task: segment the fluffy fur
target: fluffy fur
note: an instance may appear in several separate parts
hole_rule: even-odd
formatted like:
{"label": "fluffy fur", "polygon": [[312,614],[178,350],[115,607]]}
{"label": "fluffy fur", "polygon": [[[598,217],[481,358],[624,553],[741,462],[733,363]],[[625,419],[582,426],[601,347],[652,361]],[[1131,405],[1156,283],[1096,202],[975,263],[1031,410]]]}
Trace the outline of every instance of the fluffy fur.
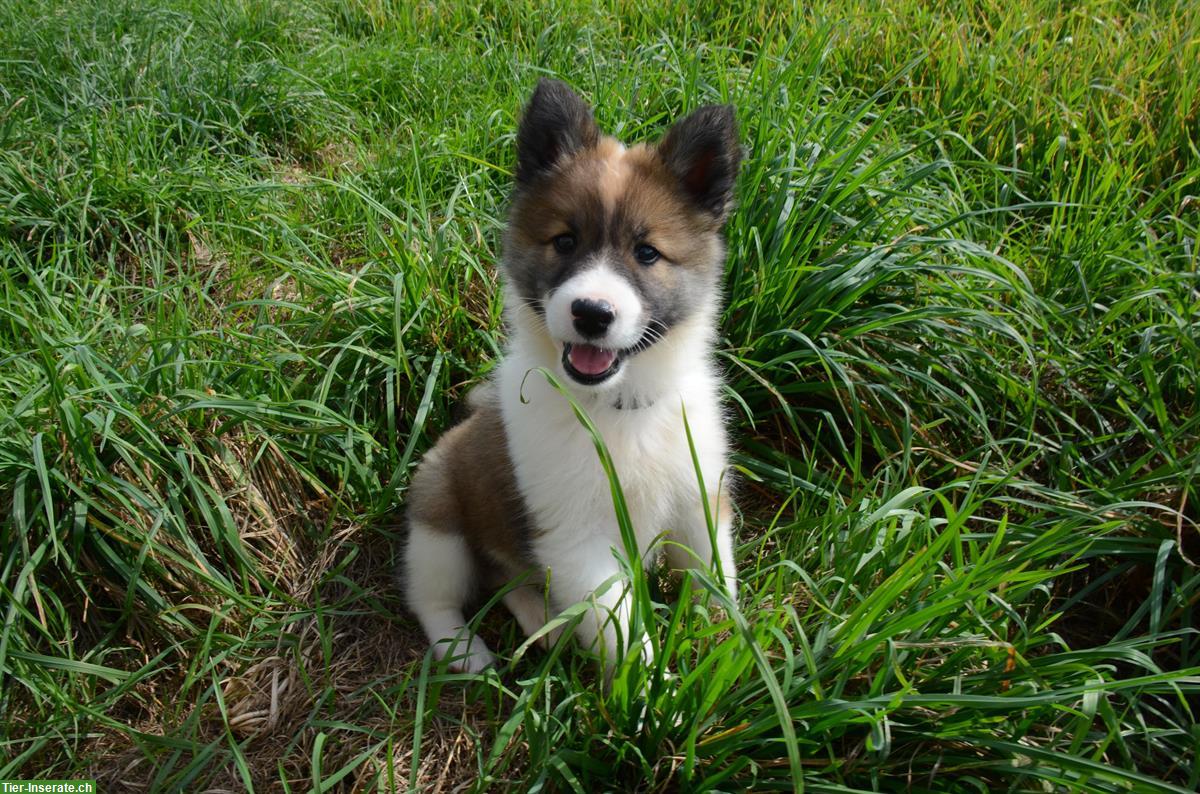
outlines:
{"label": "fluffy fur", "polygon": [[[718,565],[730,592],[736,595],[730,500],[725,483],[727,444],[712,349],[725,253],[721,231],[730,207],[739,154],[731,108],[703,107],[676,124],[658,145],[627,147],[599,133],[588,106],[561,82],[542,80],[525,110],[517,139],[518,163],[503,262],[509,346],[492,380],[473,395],[473,412],[430,450],[414,477],[407,502],[409,534],[402,575],[408,602],[439,655],[458,671],[479,671],[495,662],[485,643],[465,630],[464,605],[476,591],[524,580],[503,599],[528,634],[541,628],[549,615],[580,601],[590,602],[577,634],[611,663],[627,639],[628,608],[616,553],[622,548],[611,492],[590,438],[563,397],[531,369],[546,367],[567,384],[600,431],[615,464],[645,564],[657,560],[659,540],[671,568]],[[685,408],[707,492],[700,492],[684,425]],[[706,525],[704,499],[718,522],[714,545]]]}

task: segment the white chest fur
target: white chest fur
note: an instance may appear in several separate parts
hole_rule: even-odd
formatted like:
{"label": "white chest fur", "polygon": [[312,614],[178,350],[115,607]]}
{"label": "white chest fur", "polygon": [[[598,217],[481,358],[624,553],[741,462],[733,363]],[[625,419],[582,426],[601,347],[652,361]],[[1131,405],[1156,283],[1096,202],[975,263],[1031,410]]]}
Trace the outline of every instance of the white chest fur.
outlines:
{"label": "white chest fur", "polygon": [[[671,374],[670,388],[661,388],[650,405],[641,397],[636,407],[616,407],[617,394],[603,393],[579,400],[603,439],[618,477],[641,552],[650,563],[649,548],[661,534],[678,532],[682,514],[703,513],[702,493],[687,432],[689,427],[706,493],[713,494],[718,489],[726,461],[726,438],[718,402],[718,381],[709,362],[702,358]],[[497,383],[517,483],[540,535],[534,549],[552,558],[581,553],[604,553],[610,548],[623,548],[611,488],[591,435],[576,416],[566,397],[555,390],[541,373],[529,371],[540,363],[516,347],[503,362]],[[627,395],[621,402],[634,402]]]}
{"label": "white chest fur", "polygon": [[[586,393],[578,399],[603,439],[617,475],[644,566],[648,567],[659,558],[654,544],[665,537],[664,551],[671,568],[707,567],[716,558],[731,594],[737,593],[729,521],[719,518],[715,536],[710,536],[704,503],[717,515],[713,495],[720,491],[726,463],[726,437],[718,400],[719,381],[708,358],[707,335],[699,324],[693,334],[686,328],[643,353],[618,390]],[[628,607],[617,557],[627,557],[615,509],[612,489],[591,436],[565,397],[535,368],[548,366],[554,351],[520,344],[531,338],[518,332],[495,381],[518,489],[536,531],[530,546],[537,564],[548,576],[551,601],[558,610],[582,600],[594,600],[597,609],[585,613],[577,631],[589,642],[599,642],[610,656],[620,645],[616,626],[628,626]]]}

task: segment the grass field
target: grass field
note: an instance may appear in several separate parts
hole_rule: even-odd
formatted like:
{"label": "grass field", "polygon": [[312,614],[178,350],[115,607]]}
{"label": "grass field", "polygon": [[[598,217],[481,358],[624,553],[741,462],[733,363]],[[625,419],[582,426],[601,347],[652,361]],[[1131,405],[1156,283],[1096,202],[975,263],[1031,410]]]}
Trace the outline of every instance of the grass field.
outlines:
{"label": "grass field", "polygon": [[[0,2],[0,779],[95,777],[103,790],[429,790],[1194,791],[1200,784],[1200,450],[1200,11],[1194,2],[842,0],[804,11],[750,4],[416,3],[393,0]],[[414,464],[497,357],[504,337],[495,273],[519,107],[540,75],[561,76],[595,104],[600,125],[626,139],[656,138],[679,113],[712,101],[737,105],[746,151],[730,247],[720,351],[738,448],[741,603],[692,602],[655,589],[657,668],[622,667],[609,690],[598,686],[595,661],[573,646],[527,651],[501,607],[482,616],[482,632],[506,663],[478,680],[439,672],[390,579],[406,485]]]}

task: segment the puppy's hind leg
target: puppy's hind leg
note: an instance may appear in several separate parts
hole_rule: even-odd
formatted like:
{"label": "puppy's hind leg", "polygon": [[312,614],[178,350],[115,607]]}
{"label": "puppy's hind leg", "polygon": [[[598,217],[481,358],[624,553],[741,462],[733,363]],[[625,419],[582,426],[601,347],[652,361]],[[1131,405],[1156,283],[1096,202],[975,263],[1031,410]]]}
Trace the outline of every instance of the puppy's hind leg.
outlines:
{"label": "puppy's hind leg", "polygon": [[495,664],[495,658],[482,640],[468,631],[462,607],[469,597],[477,580],[474,559],[463,537],[453,531],[440,531],[415,520],[410,520],[410,530],[404,562],[404,586],[408,603],[434,647],[436,659],[449,659],[449,668],[457,672],[477,673]]}

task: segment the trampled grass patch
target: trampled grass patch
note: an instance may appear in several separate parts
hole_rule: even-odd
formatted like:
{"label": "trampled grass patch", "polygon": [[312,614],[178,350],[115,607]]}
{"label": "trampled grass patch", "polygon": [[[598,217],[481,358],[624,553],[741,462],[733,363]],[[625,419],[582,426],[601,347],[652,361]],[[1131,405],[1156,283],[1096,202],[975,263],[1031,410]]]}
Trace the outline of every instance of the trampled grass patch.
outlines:
{"label": "trampled grass patch", "polygon": [[[266,2],[52,2],[0,3],[0,264],[0,778],[98,778],[103,789],[592,790],[1196,790],[1200,643],[1193,625],[1200,591],[1198,177],[1200,14],[1188,3],[838,3],[816,10],[520,3]],[[628,139],[655,137],[678,113],[715,100],[736,104],[747,153],[733,219],[720,350],[738,444],[741,601],[675,599],[671,584],[651,581],[642,605],[659,645],[654,670],[626,664],[605,690],[588,655],[567,642],[548,652],[526,647],[515,626],[485,605],[480,628],[506,665],[478,680],[439,672],[390,579],[410,470],[503,345],[496,271],[518,109],[539,75],[563,77],[595,104],[600,125]]]}

